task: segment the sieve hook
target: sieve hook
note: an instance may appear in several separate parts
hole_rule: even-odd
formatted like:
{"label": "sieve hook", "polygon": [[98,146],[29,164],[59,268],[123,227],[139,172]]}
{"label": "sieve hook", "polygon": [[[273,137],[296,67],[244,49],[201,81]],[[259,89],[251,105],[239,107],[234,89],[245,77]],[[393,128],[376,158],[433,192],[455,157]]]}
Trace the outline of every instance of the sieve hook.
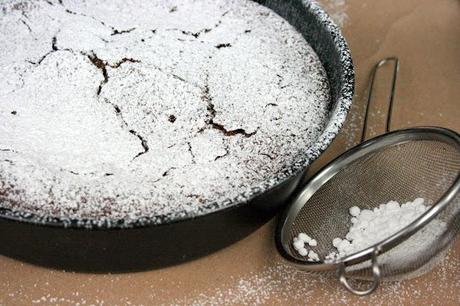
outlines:
{"label": "sieve hook", "polygon": [[379,61],[374,67],[372,71],[370,84],[367,102],[365,108],[365,113],[361,141],[362,142],[365,140],[368,127],[369,113],[370,105],[372,101],[372,97],[374,88],[374,83],[376,75],[379,69],[387,63],[390,62],[394,62],[393,76],[391,90],[389,98],[388,106],[387,117],[385,128],[385,132],[388,133],[391,129],[391,123],[393,108],[393,104],[396,88],[397,75],[399,70],[399,59],[396,57],[388,57]]}
{"label": "sieve hook", "polygon": [[351,286],[347,279],[345,275],[346,274],[345,267],[345,262],[342,262],[339,267],[339,278],[340,282],[347,290],[356,295],[361,296],[369,295],[377,289],[380,283],[381,277],[381,272],[378,263],[377,259],[381,249],[377,247],[373,249],[371,261],[372,264],[373,282],[370,288],[363,290],[356,289]]}

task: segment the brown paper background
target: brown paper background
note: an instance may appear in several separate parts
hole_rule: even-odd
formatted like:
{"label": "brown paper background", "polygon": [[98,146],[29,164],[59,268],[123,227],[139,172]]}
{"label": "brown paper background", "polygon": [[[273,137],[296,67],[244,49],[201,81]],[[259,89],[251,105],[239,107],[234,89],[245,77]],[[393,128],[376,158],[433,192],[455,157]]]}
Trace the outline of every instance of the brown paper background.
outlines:
{"label": "brown paper background", "polygon": [[[441,305],[460,305],[460,242],[458,241],[447,259],[431,273],[416,279],[383,285],[373,296],[361,298],[354,297],[338,286],[337,281],[332,278],[304,275],[285,265],[277,254],[273,244],[273,220],[241,241],[209,256],[184,264],[164,269],[138,273],[113,275],[72,273],[42,268],[0,256],[0,305],[29,305],[33,304],[56,305],[115,305],[140,304],[147,305],[170,304],[252,304],[259,303],[273,305],[324,304]],[[315,165],[313,170],[359,141],[363,108],[370,69],[374,63],[383,57],[397,55],[401,61],[392,129],[421,125],[440,125],[460,132],[460,0],[414,0],[398,1],[346,0],[343,6],[338,7],[339,0],[322,0],[333,15],[344,8],[347,16],[342,30],[350,45],[356,69],[356,94],[353,108],[343,132]],[[384,102],[384,85],[378,87],[376,107],[372,109],[373,131],[377,133],[381,131],[385,113],[379,110]],[[385,84],[384,72],[380,83]]]}

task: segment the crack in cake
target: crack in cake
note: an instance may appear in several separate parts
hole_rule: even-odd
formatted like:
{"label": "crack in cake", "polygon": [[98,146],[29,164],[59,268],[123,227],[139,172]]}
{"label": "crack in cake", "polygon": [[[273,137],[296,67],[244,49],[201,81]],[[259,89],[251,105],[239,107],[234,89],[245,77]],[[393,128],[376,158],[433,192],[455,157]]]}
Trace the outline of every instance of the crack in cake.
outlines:
{"label": "crack in cake", "polygon": [[12,214],[33,215],[37,223],[52,217],[67,223],[74,219],[84,223],[128,226],[143,220],[155,222],[203,214],[216,207],[226,208],[236,200],[245,201],[257,186],[277,184],[277,176],[298,160],[319,136],[328,118],[330,98],[326,74],[316,54],[300,34],[282,18],[267,8],[251,1],[240,0],[76,1],[29,1],[7,0],[0,4],[0,170],[0,206]]}

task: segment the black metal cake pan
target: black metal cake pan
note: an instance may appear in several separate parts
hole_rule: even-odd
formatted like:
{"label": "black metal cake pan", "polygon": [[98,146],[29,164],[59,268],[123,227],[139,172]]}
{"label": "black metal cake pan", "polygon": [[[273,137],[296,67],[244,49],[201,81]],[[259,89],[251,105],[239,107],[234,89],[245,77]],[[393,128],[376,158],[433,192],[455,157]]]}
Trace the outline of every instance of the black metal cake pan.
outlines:
{"label": "black metal cake pan", "polygon": [[[354,86],[354,72],[350,51],[339,29],[316,2],[300,0],[258,0],[259,3],[271,9],[285,19],[297,29],[314,49],[326,71],[331,93],[330,116],[321,135],[311,147],[305,149],[305,154],[286,171],[280,173],[272,180],[246,194],[243,201],[238,199],[229,199],[230,204],[223,207],[207,207],[202,214],[184,215],[177,218],[164,218],[163,222],[150,222],[148,218],[143,218],[129,228],[124,228],[95,223],[91,226],[79,219],[70,223],[54,218],[41,218],[38,224],[33,215],[9,211],[0,207],[0,254],[41,265],[75,271],[114,272],[141,270],[161,267],[174,264],[202,256],[226,246],[244,237],[272,218],[293,194],[308,167],[329,145],[338,133],[344,122],[352,101]],[[86,224],[85,228],[79,224]]]}

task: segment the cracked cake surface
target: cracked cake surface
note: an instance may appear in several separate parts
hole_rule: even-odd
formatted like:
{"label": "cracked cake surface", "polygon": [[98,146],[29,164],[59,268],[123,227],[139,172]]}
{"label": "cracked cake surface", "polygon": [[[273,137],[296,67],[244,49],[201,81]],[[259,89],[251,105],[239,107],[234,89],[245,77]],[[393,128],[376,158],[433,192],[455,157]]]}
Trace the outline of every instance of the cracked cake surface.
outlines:
{"label": "cracked cake surface", "polygon": [[249,0],[168,0],[16,1],[7,0],[0,3],[0,206],[12,214],[33,215],[37,223],[52,217],[67,222],[76,219],[80,222],[128,226],[143,219],[153,223],[188,216],[195,216],[248,199],[256,187],[277,184],[276,174],[285,171],[303,154],[319,136],[329,115],[329,88],[325,72],[317,56],[301,35],[283,19],[270,10]]}

